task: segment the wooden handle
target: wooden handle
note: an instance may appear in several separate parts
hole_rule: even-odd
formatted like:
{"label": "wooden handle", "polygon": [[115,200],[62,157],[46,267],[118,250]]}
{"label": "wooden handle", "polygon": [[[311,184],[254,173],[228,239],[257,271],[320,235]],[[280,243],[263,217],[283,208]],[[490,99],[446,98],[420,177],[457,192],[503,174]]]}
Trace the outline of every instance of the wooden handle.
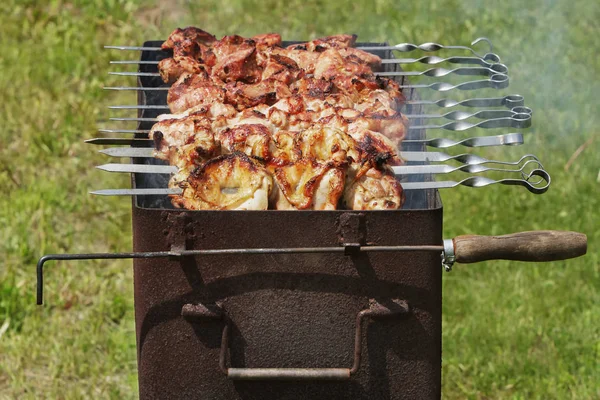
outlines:
{"label": "wooden handle", "polygon": [[568,231],[529,231],[497,236],[491,236],[469,235],[459,236],[453,239],[456,261],[462,263],[473,263],[487,260],[498,259],[536,262],[561,260],[578,257],[587,253],[587,238],[585,234]]}

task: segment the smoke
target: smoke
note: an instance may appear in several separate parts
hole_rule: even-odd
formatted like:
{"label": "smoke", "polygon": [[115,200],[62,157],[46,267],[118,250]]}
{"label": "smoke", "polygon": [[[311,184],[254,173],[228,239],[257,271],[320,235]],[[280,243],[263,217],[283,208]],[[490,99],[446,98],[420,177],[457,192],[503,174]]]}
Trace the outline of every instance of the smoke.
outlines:
{"label": "smoke", "polygon": [[494,3],[482,0],[473,0],[462,3],[462,9],[468,20],[476,21],[471,30],[475,36],[486,36],[494,40],[496,52],[502,56],[502,61],[508,65],[511,84],[507,90],[525,95],[526,104],[534,109],[534,123],[530,133],[543,135],[546,141],[554,142],[567,135],[584,134],[594,129],[598,122],[597,113],[591,112],[590,106],[596,103],[596,94],[599,88],[597,55],[600,48],[598,39],[600,8],[597,2],[587,1],[550,0],[524,2],[512,0]]}

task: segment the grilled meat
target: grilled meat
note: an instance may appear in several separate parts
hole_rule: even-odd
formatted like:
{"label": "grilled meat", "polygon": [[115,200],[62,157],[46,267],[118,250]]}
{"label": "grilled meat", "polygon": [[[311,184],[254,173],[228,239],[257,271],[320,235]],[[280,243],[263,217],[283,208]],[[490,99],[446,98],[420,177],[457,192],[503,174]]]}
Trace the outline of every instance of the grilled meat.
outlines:
{"label": "grilled meat", "polygon": [[256,55],[257,55],[256,42],[250,39],[245,39],[236,35],[234,36],[227,36],[213,45],[212,50],[216,59],[216,63],[212,69],[212,74],[226,83],[239,81],[247,83],[254,83],[258,81],[262,74],[262,69],[258,66]]}
{"label": "grilled meat", "polygon": [[203,69],[197,74],[184,73],[169,89],[167,100],[172,113],[180,113],[190,108],[216,101],[227,103],[235,106],[237,110],[242,110],[262,104],[272,105],[277,101],[297,95],[302,95],[307,103],[324,100],[331,104],[339,104],[349,108],[353,107],[366,112],[374,112],[384,110],[388,116],[396,114],[404,100],[398,86],[387,80],[368,80],[339,75],[330,79],[318,79],[314,77],[305,77],[299,78],[289,85],[281,81],[287,74],[277,74],[253,84],[249,84],[241,82],[232,82],[225,84],[209,76]]}
{"label": "grilled meat", "polygon": [[401,207],[405,200],[405,196],[401,186],[390,169],[384,166],[373,166],[366,162],[363,166],[350,168],[344,190],[342,202],[345,208],[356,210],[376,210],[397,209]]}
{"label": "grilled meat", "polygon": [[260,34],[251,38],[256,42],[258,48],[264,48],[268,47],[281,46],[282,42],[282,39],[280,35],[276,33],[269,33],[265,34]]}
{"label": "grilled meat", "polygon": [[[255,83],[273,74],[269,73],[262,77],[264,69],[273,69],[273,58],[283,57],[293,61],[296,68],[300,68],[304,73],[313,74],[319,61],[329,57],[332,52],[351,63],[365,66],[365,72],[373,68],[377,69],[381,64],[379,57],[351,47],[355,41],[355,36],[347,35],[338,35],[315,40],[304,44],[281,48],[281,37],[277,34],[266,34],[247,39],[237,35],[225,36],[220,41],[198,28],[176,29],[163,44],[161,48],[173,50],[173,61],[162,61],[159,65],[159,71],[165,83],[173,83],[182,73],[190,72],[197,67],[196,63],[203,66],[207,71],[225,82],[240,81],[248,83]],[[290,80],[286,73],[285,81]]]}
{"label": "grilled meat", "polygon": [[160,61],[158,67],[160,73],[162,78],[165,83],[172,83],[178,79],[183,73],[199,73],[198,70],[214,65],[214,57],[211,50],[212,44],[217,41],[214,36],[200,29],[192,27],[188,27],[184,29],[176,29],[160,47],[164,50],[173,50],[173,58],[168,58]]}
{"label": "grilled meat", "polygon": [[360,152],[360,148],[352,137],[340,130],[337,130],[320,124],[315,127],[304,130],[297,133],[294,138],[294,149],[299,156],[302,157],[313,159],[319,162],[330,162],[336,165],[342,165],[350,163],[361,158]]}
{"label": "grilled meat", "polygon": [[173,195],[172,198],[175,205],[192,210],[267,210],[268,202],[273,185],[272,178],[260,164],[243,153],[234,153],[214,158],[192,171],[184,181],[181,175],[172,177],[169,187],[178,187],[184,190],[182,195]]}
{"label": "grilled meat", "polygon": [[355,35],[342,34],[340,35],[335,35],[317,39],[304,43],[288,46],[288,49],[293,49],[306,50],[314,52],[320,52],[325,50],[329,48],[344,48],[351,47],[355,44],[357,36]]}
{"label": "grilled meat", "polygon": [[202,64],[195,58],[187,56],[175,56],[172,58],[167,58],[160,61],[158,67],[159,72],[164,82],[171,84],[177,81],[181,76],[185,74],[200,75],[206,72]]}
{"label": "grilled meat", "polygon": [[273,175],[279,190],[274,207],[278,209],[298,209],[331,210],[336,209],[344,188],[345,171],[346,166],[335,165],[333,162],[321,163],[311,158],[303,158],[298,161],[287,165],[275,168]]}
{"label": "grilled meat", "polygon": [[191,74],[187,73],[180,76],[178,80],[172,85],[168,92],[167,101],[172,112],[181,112],[199,105],[208,105],[215,101],[224,102],[225,98],[226,90],[220,87],[210,80],[204,70],[199,74]]}
{"label": "grilled meat", "polygon": [[197,165],[215,156],[219,155],[220,151],[220,144],[215,140],[212,126],[212,122],[208,117],[193,115],[187,118],[175,119],[166,119],[155,124],[152,128],[149,134],[149,138],[154,140],[156,157],[168,161],[172,164],[180,168],[185,168],[191,165]]}
{"label": "grilled meat", "polygon": [[271,158],[270,145],[270,133],[268,128],[262,124],[242,124],[235,127],[226,129],[219,134],[219,140],[224,152],[241,152],[260,160],[267,161]]}
{"label": "grilled meat", "polygon": [[274,79],[283,83],[289,85],[305,75],[304,72],[293,59],[282,55],[270,54],[266,60],[264,68],[262,72],[262,79]]}
{"label": "grilled meat", "polygon": [[164,50],[173,50],[180,43],[187,40],[191,40],[194,41],[200,45],[209,45],[216,41],[215,36],[198,28],[194,27],[188,27],[183,29],[179,28],[175,29],[170,35],[168,39],[162,44],[161,48]]}
{"label": "grilled meat", "polygon": [[156,146],[155,155],[178,167],[168,186],[183,188],[182,195],[172,196],[174,205],[190,209],[335,209],[340,206],[355,209],[395,209],[403,204],[403,192],[389,166],[401,164],[397,148],[405,133],[407,119],[398,112],[404,100],[398,84],[391,80],[376,77],[372,71],[382,63],[378,57],[353,48],[356,37],[348,35],[332,36],[285,48],[281,48],[281,37],[276,34],[259,35],[249,39],[234,35],[217,40],[206,32],[193,28],[174,31],[162,48],[173,50],[173,57],[160,62],[159,69],[163,80],[172,84],[167,98],[172,114],[161,115],[149,134]]}

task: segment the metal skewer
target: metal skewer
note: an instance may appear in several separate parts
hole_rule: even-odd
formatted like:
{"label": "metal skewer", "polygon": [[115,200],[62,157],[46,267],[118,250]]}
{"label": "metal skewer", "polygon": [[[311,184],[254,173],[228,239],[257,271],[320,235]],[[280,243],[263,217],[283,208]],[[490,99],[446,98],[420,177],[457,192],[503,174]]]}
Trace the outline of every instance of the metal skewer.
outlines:
{"label": "metal skewer", "polygon": [[[539,194],[546,192],[550,185],[551,181],[550,175],[544,170],[537,169],[528,174],[527,179],[505,179],[495,180],[478,176],[470,177],[460,181],[440,181],[418,182],[406,182],[401,184],[404,190],[413,190],[436,189],[453,188],[459,186],[464,186],[477,188],[488,186],[493,184],[516,185],[524,187],[532,193]],[[112,196],[162,195],[179,195],[183,193],[183,189],[106,189],[89,192],[90,194]],[[542,178],[534,183],[528,181],[533,175]]]}
{"label": "metal skewer", "polygon": [[105,189],[88,192],[93,195],[116,196],[128,196],[151,195],[173,195],[182,194],[184,190],[178,189],[159,188],[157,189]]}
{"label": "metal skewer", "polygon": [[[392,50],[404,52],[410,52],[415,50],[419,50],[429,52],[433,52],[445,49],[450,50],[465,50],[471,52],[472,54],[485,61],[500,62],[500,57],[493,53],[487,53],[482,56],[478,54],[475,50],[470,47],[465,46],[447,45],[446,46],[436,43],[429,42],[418,45],[407,43],[401,43],[396,45],[380,46],[360,46],[355,48],[358,49],[367,51]],[[168,50],[164,50],[160,47],[136,46],[104,46],[105,49],[127,50],[144,51],[160,51],[171,52]],[[471,47],[481,42],[487,42],[490,48],[490,52],[493,51],[493,46],[490,40],[484,37],[480,37],[471,42]]]}
{"label": "metal skewer", "polygon": [[151,139],[135,138],[108,138],[99,137],[85,140],[85,143],[97,145],[145,145],[150,144],[153,142]]}
{"label": "metal skewer", "polygon": [[427,100],[418,100],[408,101],[404,104],[411,105],[435,105],[442,108],[448,108],[457,106],[472,107],[499,107],[503,106],[509,108],[513,108],[517,106],[524,106],[524,100],[523,96],[516,94],[513,95],[509,95],[497,98],[477,98],[460,101],[456,101],[451,99]]}
{"label": "metal skewer", "polygon": [[154,47],[134,46],[122,46],[108,45],[110,46],[105,45],[104,48],[107,49],[125,50],[144,51],[162,51],[162,47]]}
{"label": "metal skewer", "polygon": [[[458,186],[477,187],[485,187],[493,184],[514,185],[523,186],[532,193],[537,194],[545,193],[549,188],[551,181],[550,175],[544,170],[537,169],[528,174],[527,179],[505,179],[495,180],[488,178],[478,176],[474,177],[470,177],[460,181],[443,181],[421,182],[407,182],[402,184],[403,190],[432,189],[438,189],[453,188]],[[534,182],[529,182],[529,179],[534,176],[542,178]]]}
{"label": "metal skewer", "polygon": [[454,131],[462,131],[474,128],[499,128],[503,127],[520,128],[527,128],[531,126],[531,114],[527,113],[516,113],[511,117],[487,119],[477,123],[472,123],[460,120],[439,125],[419,125],[409,126],[407,130],[430,129],[440,129]]}
{"label": "metal skewer", "polygon": [[[485,164],[520,165],[524,160],[532,159],[539,162],[539,160],[532,154],[525,155],[519,160],[515,162],[491,160],[474,154],[467,154],[451,155],[441,152],[422,152],[404,151],[399,153],[399,157],[406,161],[421,162],[445,162],[450,160],[454,160],[464,164],[476,165]],[[113,157],[142,158],[154,158],[154,148],[150,147],[114,147],[100,150],[100,153]]]}
{"label": "metal skewer", "polygon": [[122,65],[127,64],[150,65],[158,65],[160,61],[152,61],[132,60],[112,60],[108,63],[113,64],[118,64]]}
{"label": "metal skewer", "polygon": [[[401,144],[423,144],[430,147],[441,148],[447,148],[460,145],[467,147],[481,147],[507,145],[520,145],[524,143],[524,139],[522,133],[511,133],[508,134],[493,136],[474,137],[457,141],[445,138],[420,139],[414,140],[403,140]],[[87,143],[97,145],[123,145],[142,144],[151,145],[154,140],[139,138],[94,138],[84,141]]]}
{"label": "metal skewer", "polygon": [[465,57],[455,56],[444,58],[436,56],[425,56],[418,58],[402,58],[382,59],[382,64],[411,64],[418,63],[430,65],[435,65],[443,63],[458,64],[474,64],[490,68],[497,64],[494,62],[488,62],[478,57]]}
{"label": "metal skewer", "polygon": [[441,148],[447,148],[460,145],[467,147],[480,147],[504,145],[520,145],[524,143],[523,135],[519,133],[512,133],[503,135],[493,136],[474,137],[457,141],[445,138],[439,138],[415,140],[403,140],[402,144],[422,143],[423,144],[430,147]]}
{"label": "metal skewer", "polygon": [[[521,164],[524,160],[531,159],[539,162],[539,159],[535,155],[529,154],[523,156],[516,162],[492,160],[473,154],[468,154],[468,153],[456,155],[451,155],[441,152],[401,152],[400,157],[406,161],[425,162],[445,162],[450,160],[454,160],[464,164],[476,165],[485,164],[516,165]],[[112,150],[111,148],[99,151],[106,154],[106,150]]]}
{"label": "metal skewer", "polygon": [[396,175],[433,174],[447,174],[455,172],[462,172],[472,174],[477,174],[487,172],[520,173],[525,176],[525,171],[543,168],[543,167],[539,161],[529,159],[523,165],[516,169],[497,168],[489,167],[479,164],[469,164],[456,167],[443,164],[423,165],[415,165],[393,166],[392,169]]}
{"label": "metal skewer", "polygon": [[500,58],[497,54],[491,53],[493,50],[493,46],[490,40],[484,37],[480,37],[471,42],[471,46],[475,46],[477,43],[484,42],[488,43],[490,51],[482,56],[478,54],[475,50],[470,47],[465,46],[449,45],[446,46],[436,43],[429,42],[418,45],[407,43],[401,43],[396,45],[384,46],[368,46],[356,47],[359,49],[367,51],[371,50],[391,50],[405,52],[410,52],[415,50],[419,50],[427,52],[434,52],[445,49],[450,50],[465,50],[470,52],[474,55],[486,61],[496,62],[500,62]]}
{"label": "metal skewer", "polygon": [[149,130],[141,130],[133,129],[135,130],[127,129],[99,129],[98,132],[101,133],[141,133],[139,134],[145,133],[149,133]]}
{"label": "metal skewer", "polygon": [[527,114],[532,115],[532,110],[528,107],[515,107],[510,110],[482,110],[472,113],[460,111],[453,111],[442,114],[404,114],[404,116],[410,119],[428,119],[443,118],[458,121],[464,120],[470,118],[486,119],[507,118],[515,117],[515,115],[522,114]]}
{"label": "metal skewer", "polygon": [[474,90],[484,88],[489,88],[500,89],[508,87],[509,83],[509,76],[502,74],[495,74],[490,77],[490,79],[481,80],[465,82],[454,85],[444,82],[437,82],[429,84],[398,85],[402,88],[423,89],[430,89],[441,92],[444,92],[457,89],[460,90]]}
{"label": "metal skewer", "polygon": [[172,174],[177,173],[178,169],[177,167],[169,165],[160,165],[138,164],[131,164],[109,163],[110,164],[105,164],[95,167],[98,169],[109,172],[126,173],[136,173],[159,174]]}
{"label": "metal skewer", "polygon": [[126,90],[145,91],[168,91],[170,88],[170,86],[150,87],[131,87],[121,86],[119,87],[105,87],[102,89],[109,90],[117,90],[122,91]]}
{"label": "metal skewer", "polygon": [[160,120],[157,118],[147,118],[129,117],[112,117],[108,119],[111,121],[129,121],[148,122],[157,122]]}
{"label": "metal skewer", "polygon": [[[454,85],[444,82],[438,82],[427,84],[399,85],[400,88],[424,88],[442,92],[448,91],[456,89],[461,90],[472,90],[484,88],[490,88],[499,89],[508,87],[509,81],[509,76],[502,74],[494,74],[488,79],[465,82]],[[105,90],[124,90],[147,91],[168,91],[171,86],[149,87],[134,87],[120,86],[118,87],[104,87]],[[402,72],[394,73],[395,74],[402,74]]]}
{"label": "metal skewer", "polygon": [[[407,105],[435,105],[441,108],[448,108],[460,106],[476,108],[481,107],[504,107],[513,109],[524,105],[524,98],[520,95],[516,94],[497,98],[479,98],[469,99],[461,101],[457,101],[449,99],[431,100],[426,100],[408,101],[404,103]],[[109,106],[110,109],[163,109],[167,110],[169,109],[168,105],[125,105]]]}
{"label": "metal skewer", "polygon": [[[476,123],[471,123],[466,121],[460,120],[439,125],[416,125],[407,127],[409,130],[430,129],[441,129],[453,131],[462,131],[474,128],[498,128],[502,127],[523,128],[528,128],[531,124],[531,113],[527,112],[519,113],[509,113],[507,117],[487,119]],[[126,121],[149,122],[158,122],[159,118],[129,117],[112,117],[108,120],[115,121]],[[438,118],[443,116],[433,115],[435,116],[425,116],[425,118]],[[495,115],[496,111],[490,110],[488,115]],[[469,116],[475,116],[475,114],[469,114],[463,113]],[[501,113],[505,114],[506,112],[500,111],[496,113]],[[460,117],[463,114],[455,114]],[[420,116],[414,116],[415,118]]]}
{"label": "metal skewer", "polygon": [[[381,64],[411,64],[418,63],[430,65],[435,65],[443,63],[458,64],[471,64],[479,65],[484,67],[491,68],[498,63],[492,62],[488,62],[478,57],[465,57],[455,56],[444,58],[436,56],[426,56],[418,58],[381,58]],[[110,64],[121,65],[158,65],[160,61],[123,60],[114,60],[109,62]],[[508,70],[506,66],[503,67],[507,70]]]}
{"label": "metal skewer", "polygon": [[145,76],[156,77],[160,77],[160,73],[156,72],[108,72],[109,75],[126,76]]}
{"label": "metal skewer", "polygon": [[166,105],[124,105],[110,106],[107,108],[112,109],[162,109],[169,110],[169,106],[165,104]]}
{"label": "metal skewer", "polygon": [[508,68],[502,64],[493,64],[492,67],[461,67],[449,70],[444,68],[433,68],[422,71],[404,71],[382,72],[375,72],[375,75],[380,76],[416,76],[439,77],[443,77],[452,74],[461,75],[490,76],[497,74],[508,74]]}
{"label": "metal skewer", "polygon": [[[401,71],[379,72],[374,72],[374,75],[379,76],[416,76],[439,77],[443,77],[451,74],[462,75],[487,76],[492,76],[496,74],[505,74],[508,72],[508,68],[502,64],[494,64],[490,67],[461,67],[449,70],[444,68],[433,68],[422,71]],[[157,72],[109,72],[108,75],[125,76],[131,76],[158,77],[162,76]]]}

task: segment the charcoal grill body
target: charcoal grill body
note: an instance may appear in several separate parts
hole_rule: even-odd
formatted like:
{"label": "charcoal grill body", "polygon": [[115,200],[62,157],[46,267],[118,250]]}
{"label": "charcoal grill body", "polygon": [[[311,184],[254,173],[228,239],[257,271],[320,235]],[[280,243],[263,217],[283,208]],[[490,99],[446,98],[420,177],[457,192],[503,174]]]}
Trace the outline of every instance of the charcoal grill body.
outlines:
{"label": "charcoal grill body", "polygon": [[[163,259],[134,259],[135,310],[140,399],[303,399],[436,399],[441,397],[441,279],[440,254],[434,251],[405,252],[233,255],[217,255]],[[189,211],[173,209],[165,196],[143,196],[133,200],[134,252],[196,249],[338,247],[348,243],[366,245],[438,245],[442,243],[442,207],[437,191],[408,191],[405,209],[390,211]],[[222,333],[226,323],[230,328],[226,366],[236,368],[350,368],[353,364],[357,314],[375,302],[384,306],[393,305],[395,301],[407,301],[410,313],[383,319],[364,319],[361,339],[362,359],[357,372],[345,381],[302,380],[240,381],[228,378],[219,366]],[[184,318],[182,310],[188,304],[222,308],[223,319]],[[140,188],[165,187],[169,176],[134,174],[133,185]],[[139,104],[166,104],[166,92],[142,90],[139,94]],[[157,78],[140,77],[139,86],[159,86],[163,83]],[[168,56],[161,52],[142,52],[142,60],[157,60]],[[141,72],[156,72],[156,65],[140,65]],[[160,111],[144,110],[139,117],[155,117]],[[136,159],[131,162],[163,163],[154,159]],[[424,137],[424,132],[410,130],[411,137]],[[406,113],[418,114],[421,110],[410,106]],[[144,46],[159,46],[162,41],[150,41]],[[408,99],[416,99],[416,92],[404,93]],[[409,179],[424,181],[427,177],[412,175]],[[151,124],[142,122],[138,129],[149,129]],[[390,52],[374,52],[380,56],[390,58]],[[394,70],[398,65],[386,64],[386,70]],[[403,150],[424,150],[413,146]]]}
{"label": "charcoal grill body", "polygon": [[[135,305],[140,395],[144,399],[432,399],[441,397],[441,278],[440,255],[433,252],[386,252],[351,255],[334,254],[224,255],[180,258],[176,260],[138,259],[134,261]],[[133,218],[135,251],[166,251],[183,245],[191,249],[261,248],[340,246],[344,238],[343,211],[321,212],[299,211],[269,212],[251,211],[229,212],[192,212],[135,208]],[[411,309],[408,314],[384,319],[366,320],[363,327],[362,347],[363,355],[359,370],[349,380],[338,382],[310,381],[260,381],[246,382],[231,380],[218,368],[224,320],[190,320],[180,315],[185,304],[220,305],[231,325],[229,366],[239,368],[348,368],[352,366],[356,315],[374,300],[383,305],[390,304],[394,299],[405,300]],[[362,213],[360,228],[355,231],[366,243],[376,245],[423,245],[442,243],[442,208],[429,210],[391,211]]]}

